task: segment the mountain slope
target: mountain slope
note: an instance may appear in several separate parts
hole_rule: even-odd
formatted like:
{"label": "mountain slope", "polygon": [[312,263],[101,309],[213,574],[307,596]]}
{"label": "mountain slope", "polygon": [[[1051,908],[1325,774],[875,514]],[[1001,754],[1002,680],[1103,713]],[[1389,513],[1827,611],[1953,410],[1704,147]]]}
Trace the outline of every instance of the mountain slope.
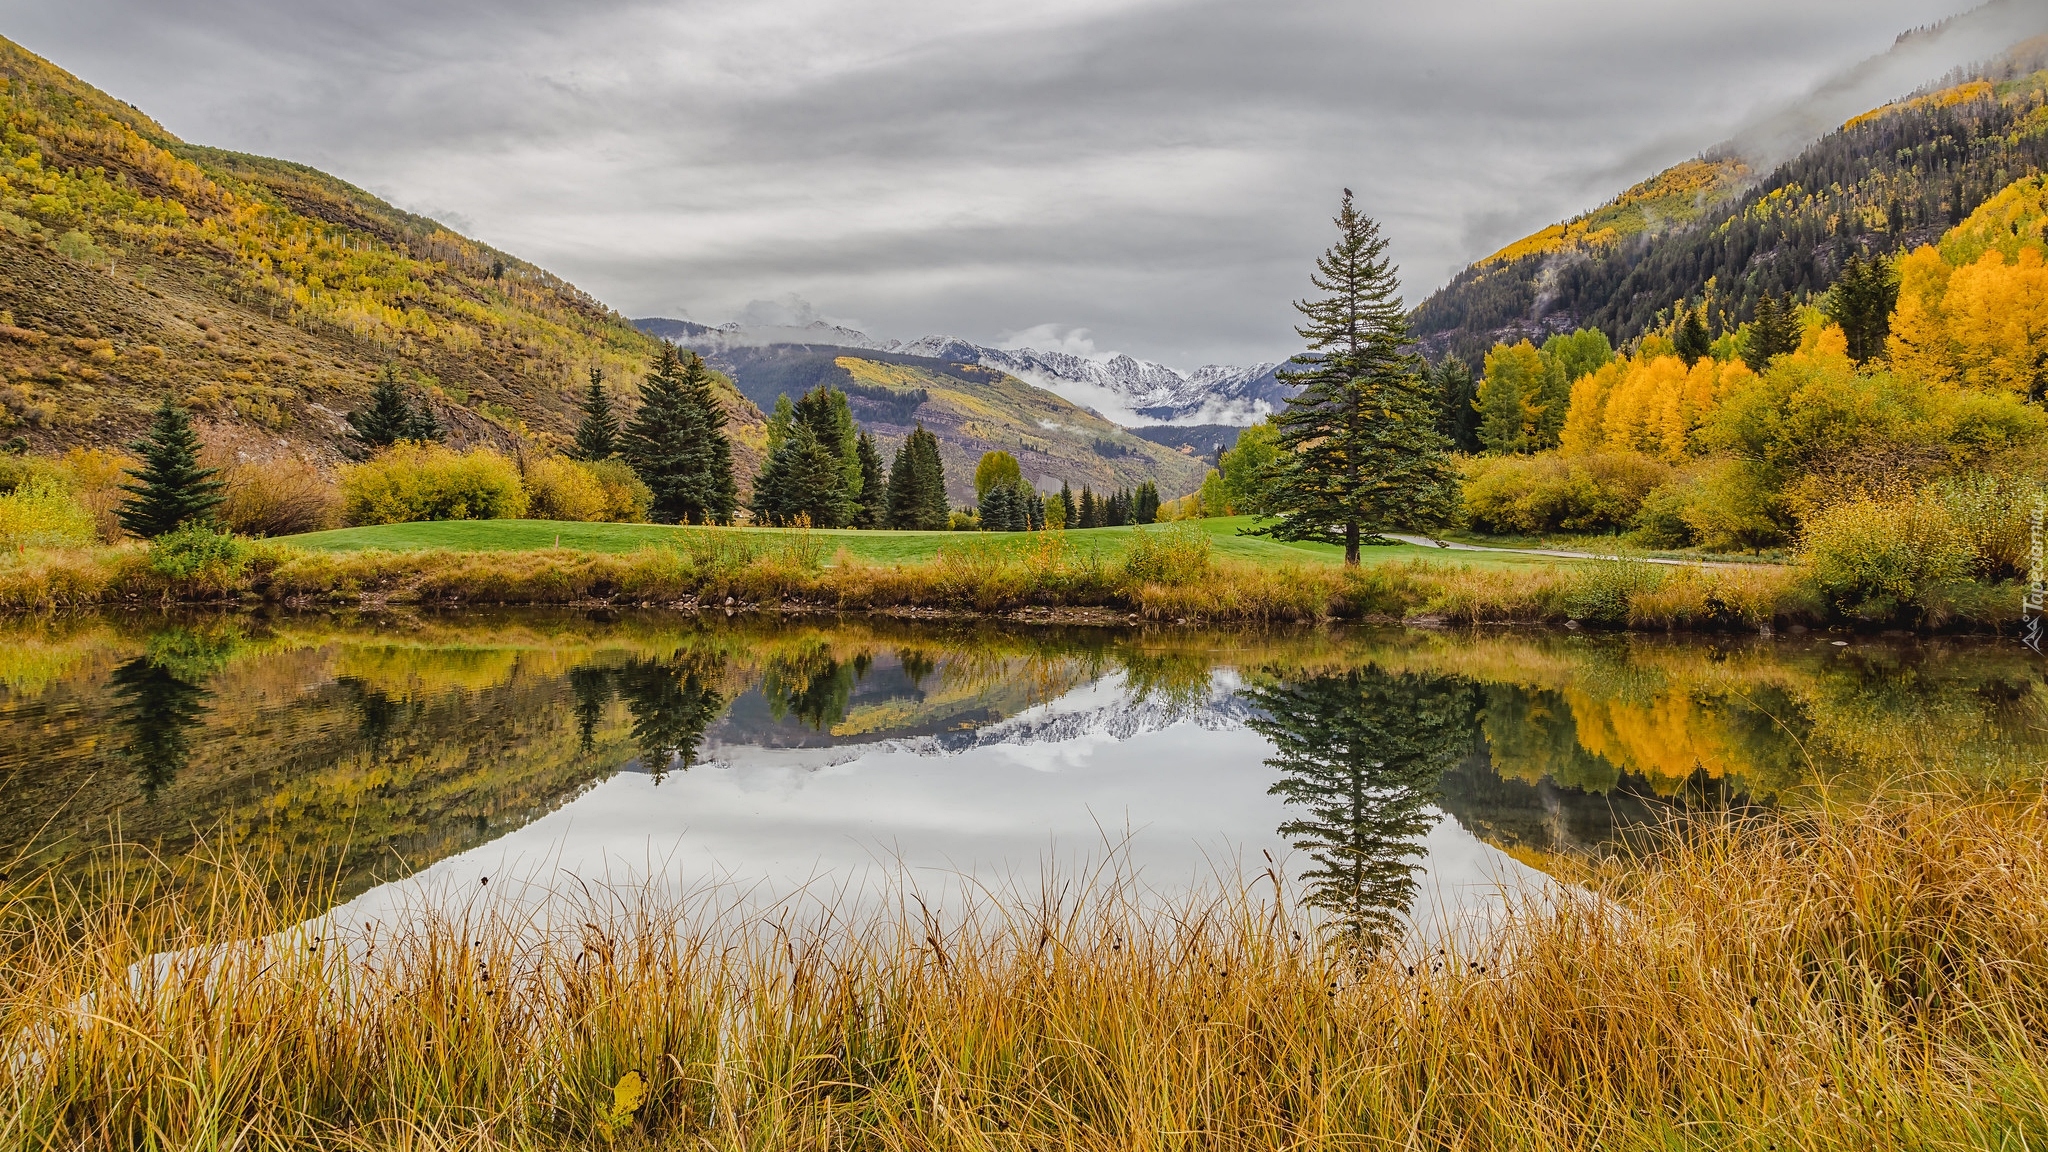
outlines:
{"label": "mountain slope", "polygon": [[1764,291],[1809,298],[1829,286],[1848,254],[1883,255],[1931,242],[2016,178],[2041,171],[2048,158],[2048,55],[2048,37],[2017,46],[2005,59],[1955,83],[1865,113],[1750,184],[1746,164],[1734,154],[1688,162],[1652,178],[1596,212],[1544,230],[1473,265],[1414,310],[1415,330],[1433,357],[1451,351],[1475,360],[1496,342],[1595,326],[1624,342],[1659,323],[1659,315],[1681,298],[1700,299],[1713,281],[1715,322],[1730,325],[1748,318]]}
{"label": "mountain slope", "polygon": [[[308,167],[185,144],[143,114],[0,38],[0,393],[0,440],[18,438],[37,450],[126,442],[141,429],[147,409],[166,391],[193,405],[207,438],[257,458],[289,453],[329,463],[340,459],[346,410],[360,404],[376,371],[389,362],[431,396],[455,443],[515,441],[520,425],[543,436],[568,434],[588,367],[600,365],[615,384],[635,383],[658,343],[566,281]],[[750,476],[766,433],[759,412],[728,387],[725,395],[743,473]]]}
{"label": "mountain slope", "polygon": [[728,374],[746,396],[763,409],[772,408],[778,395],[796,396],[823,383],[846,392],[853,415],[882,441],[886,458],[919,421],[937,436],[947,475],[949,498],[957,505],[973,504],[973,469],[984,451],[1003,450],[1017,456],[1027,480],[1054,489],[1062,482],[1103,492],[1154,480],[1168,498],[1197,489],[1206,467],[1199,456],[1145,440],[1045,389],[980,364],[868,349],[831,346],[778,344],[761,347],[729,347],[709,353],[712,364]]}

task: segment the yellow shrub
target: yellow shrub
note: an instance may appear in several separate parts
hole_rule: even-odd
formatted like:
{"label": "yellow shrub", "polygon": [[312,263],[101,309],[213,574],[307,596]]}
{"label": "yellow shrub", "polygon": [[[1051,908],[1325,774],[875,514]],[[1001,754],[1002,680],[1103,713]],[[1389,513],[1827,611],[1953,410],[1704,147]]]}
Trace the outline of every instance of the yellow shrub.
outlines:
{"label": "yellow shrub", "polygon": [[340,482],[345,520],[352,525],[439,520],[516,518],[524,515],[528,501],[514,463],[489,448],[478,448],[459,453],[438,444],[400,443],[364,463],[343,468]]}
{"label": "yellow shrub", "polygon": [[95,543],[96,527],[92,515],[58,481],[46,476],[32,476],[6,495],[0,495],[0,546],[14,549],[80,547]]}
{"label": "yellow shrub", "polygon": [[1883,502],[1863,498],[1836,505],[1815,515],[1806,526],[1801,555],[1809,582],[1819,594],[1844,615],[1882,621],[1927,611],[1936,604],[1944,586],[1967,579],[1976,560],[1969,536],[1939,501],[1918,498]]}
{"label": "yellow shrub", "polygon": [[602,519],[609,522],[630,523],[644,522],[652,502],[652,492],[627,463],[621,460],[611,459],[583,464],[604,491],[604,513]]}
{"label": "yellow shrub", "polygon": [[523,482],[528,502],[528,514],[537,519],[572,521],[598,521],[606,519],[606,492],[595,476],[581,463],[559,456],[535,456],[525,462]]}

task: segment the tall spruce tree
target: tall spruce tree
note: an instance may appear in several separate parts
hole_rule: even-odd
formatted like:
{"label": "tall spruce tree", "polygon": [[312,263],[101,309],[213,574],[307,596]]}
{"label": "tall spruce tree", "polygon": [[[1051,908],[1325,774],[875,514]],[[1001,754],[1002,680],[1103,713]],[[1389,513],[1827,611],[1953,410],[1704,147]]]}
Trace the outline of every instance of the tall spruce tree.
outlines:
{"label": "tall spruce tree", "polygon": [[589,371],[588,385],[582,404],[582,417],[575,432],[573,455],[579,460],[598,461],[608,459],[618,452],[621,426],[603,383],[603,369],[593,366]]}
{"label": "tall spruce tree", "polygon": [[986,531],[1016,531],[1017,491],[1012,483],[1004,482],[990,485],[980,498],[978,511],[981,530]]}
{"label": "tall spruce tree", "polygon": [[1079,528],[1078,508],[1074,494],[1068,482],[1063,480],[1058,499],[1062,507],[1061,523],[1063,528]]}
{"label": "tall spruce tree", "polygon": [[936,437],[919,422],[896,452],[889,476],[887,522],[890,528],[918,530],[945,530],[950,517],[942,462]]}
{"label": "tall spruce tree", "polygon": [[1679,307],[1681,314],[1676,324],[1673,340],[1675,351],[1689,368],[1710,354],[1712,343],[1704,314],[1705,304],[1695,306],[1681,300]]}
{"label": "tall spruce tree", "polygon": [[1137,489],[1133,514],[1133,522],[1139,525],[1149,525],[1156,522],[1161,503],[1157,486],[1155,482],[1149,480],[1142,483]]}
{"label": "tall spruce tree", "polygon": [[142,467],[135,475],[136,483],[121,486],[129,495],[117,515],[123,528],[138,537],[155,538],[188,523],[210,524],[223,496],[217,470],[200,466],[198,457],[201,445],[186,413],[167,394],[161,401],[145,439],[129,445],[142,459]]}
{"label": "tall spruce tree", "polygon": [[731,468],[731,448],[723,430],[726,418],[713,390],[709,370],[695,351],[682,356],[674,345],[665,341],[643,386],[640,406],[620,440],[621,453],[654,495],[649,518],[659,523],[730,524],[737,502],[737,491]]}
{"label": "tall spruce tree", "polygon": [[1892,313],[1897,303],[1898,280],[1891,266],[1881,258],[1867,260],[1853,251],[1844,262],[1841,273],[1823,301],[1822,310],[1829,319],[1843,329],[1851,357],[1861,364],[1884,355]]}
{"label": "tall spruce tree", "polygon": [[1438,415],[1438,429],[1451,443],[1456,451],[1479,453],[1483,447],[1479,436],[1480,412],[1477,406],[1478,383],[1470,365],[1456,354],[1450,354],[1435,368],[1433,375],[1437,397]]}
{"label": "tall spruce tree", "polygon": [[804,524],[814,528],[841,528],[850,522],[854,509],[852,498],[845,491],[843,466],[835,453],[820,440],[810,423],[798,420],[763,464],[755,480],[750,508],[757,523],[779,526]]}
{"label": "tall spruce tree", "polygon": [[1078,499],[1077,518],[1078,527],[1085,529],[1103,527],[1103,518],[1101,508],[1090,487],[1085,484]]}
{"label": "tall spruce tree", "polygon": [[876,530],[884,526],[887,512],[888,494],[878,447],[870,434],[863,429],[859,435],[856,445],[856,455],[860,468],[862,482],[855,503],[853,527]]}
{"label": "tall spruce tree", "polygon": [[858,426],[852,417],[846,396],[843,392],[821,384],[804,395],[793,405],[793,418],[808,425],[819,442],[839,464],[841,471],[840,487],[851,500],[857,501],[861,493],[862,476],[858,453]]}
{"label": "tall spruce tree", "polygon": [[1270,506],[1281,518],[1258,531],[1284,540],[1341,541],[1348,566],[1360,563],[1360,545],[1388,529],[1428,529],[1451,519],[1458,488],[1448,440],[1437,428],[1434,389],[1419,373],[1420,361],[1412,352],[1396,274],[1377,224],[1357,211],[1347,188],[1336,221],[1340,240],[1320,257],[1310,281],[1324,296],[1295,304],[1307,321],[1297,329],[1310,351],[1294,360],[1303,368],[1284,377],[1301,389],[1273,419],[1285,452],[1271,489]]}
{"label": "tall spruce tree", "polygon": [[1757,302],[1743,358],[1752,371],[1763,372],[1776,357],[1797,351],[1801,336],[1796,315],[1788,300],[1783,301],[1774,294],[1767,293]]}

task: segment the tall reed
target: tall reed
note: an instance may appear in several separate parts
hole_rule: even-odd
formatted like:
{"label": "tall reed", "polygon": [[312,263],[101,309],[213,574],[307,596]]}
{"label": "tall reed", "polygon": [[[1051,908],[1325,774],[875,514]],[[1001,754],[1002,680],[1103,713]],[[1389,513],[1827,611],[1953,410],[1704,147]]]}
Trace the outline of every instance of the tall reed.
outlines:
{"label": "tall reed", "polygon": [[1672,825],[1640,858],[1589,864],[1579,897],[1520,896],[1484,947],[1424,952],[1349,948],[1276,903],[1265,880],[1180,902],[1150,902],[1126,880],[979,901],[941,918],[909,900],[873,914],[739,916],[649,890],[554,909],[552,919],[484,900],[373,931],[288,930],[312,909],[247,858],[183,861],[206,879],[195,896],[152,890],[128,868],[111,893],[23,881],[0,910],[0,1145],[30,1148],[1227,1148],[1773,1149],[2041,1148],[2048,1129],[2048,807],[2039,796],[1922,799]]}

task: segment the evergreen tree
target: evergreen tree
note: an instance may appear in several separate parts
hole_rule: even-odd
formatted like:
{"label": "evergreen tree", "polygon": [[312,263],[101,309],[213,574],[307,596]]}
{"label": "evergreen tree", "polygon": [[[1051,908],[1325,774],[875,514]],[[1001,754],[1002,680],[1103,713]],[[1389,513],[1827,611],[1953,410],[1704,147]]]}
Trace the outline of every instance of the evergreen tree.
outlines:
{"label": "evergreen tree", "polygon": [[1797,351],[1801,336],[1796,315],[1789,301],[1783,301],[1774,294],[1766,293],[1757,303],[1744,354],[1745,363],[1754,371],[1761,372],[1778,356]]}
{"label": "evergreen tree", "polygon": [[1437,366],[1432,375],[1437,395],[1438,429],[1457,451],[1476,453],[1482,450],[1479,429],[1480,411],[1476,404],[1478,384],[1470,365],[1456,354],[1450,354]]}
{"label": "evergreen tree", "polygon": [[1034,488],[1027,486],[1020,489],[1024,494],[1025,522],[1023,528],[1028,531],[1044,531],[1047,527],[1046,505],[1043,495]]}
{"label": "evergreen tree", "polygon": [[861,493],[862,475],[858,452],[858,427],[853,419],[844,393],[821,384],[804,395],[793,405],[793,418],[809,426],[817,440],[839,464],[841,474],[839,484],[850,500],[857,502]]}
{"label": "evergreen tree", "polygon": [[765,461],[755,480],[751,508],[756,522],[780,527],[805,523],[814,528],[839,528],[849,524],[855,508],[845,489],[842,463],[820,439],[809,423],[799,419]]}
{"label": "evergreen tree", "polygon": [[1105,527],[1120,527],[1129,524],[1129,510],[1130,498],[1128,490],[1119,490],[1109,495],[1103,517]]}
{"label": "evergreen tree", "polygon": [[854,528],[877,529],[885,526],[888,498],[888,492],[882,469],[878,447],[870,434],[864,430],[859,435],[856,446],[856,455],[862,479],[853,520]]}
{"label": "evergreen tree", "polygon": [[1084,484],[1078,504],[1078,527],[1085,529],[1103,526],[1102,514],[1097,501],[1090,488]]}
{"label": "evergreen tree", "polygon": [[869,666],[864,656],[844,663],[833,658],[828,648],[821,646],[798,648],[794,655],[777,655],[766,662],[759,688],[771,716],[778,723],[791,716],[822,733],[846,717],[853,690]]}
{"label": "evergreen tree", "polygon": [[1078,508],[1075,497],[1068,482],[1063,480],[1058,498],[1062,507],[1062,516],[1061,523],[1064,528],[1072,528],[1079,527]]}
{"label": "evergreen tree", "polygon": [[1248,725],[1274,742],[1275,755],[1267,762],[1283,774],[1270,790],[1300,813],[1278,830],[1316,863],[1302,875],[1308,887],[1307,902],[1332,912],[1349,945],[1374,950],[1399,936],[1400,918],[1413,901],[1423,838],[1441,817],[1434,810],[1439,779],[1474,745],[1476,697],[1472,684],[1460,678],[1411,673],[1393,674],[1371,667],[1248,689],[1243,696],[1258,711]]}
{"label": "evergreen tree", "polygon": [[1340,240],[1319,259],[1312,282],[1325,296],[1295,304],[1307,321],[1297,332],[1309,343],[1309,354],[1295,359],[1304,369],[1286,374],[1301,390],[1273,420],[1286,453],[1271,488],[1270,505],[1282,518],[1260,532],[1288,540],[1341,540],[1348,565],[1358,565],[1363,541],[1389,528],[1427,529],[1452,518],[1458,478],[1449,458],[1450,441],[1437,430],[1433,388],[1418,374],[1394,270],[1376,222],[1357,212],[1347,189],[1336,221]]}
{"label": "evergreen tree", "polygon": [[406,439],[419,443],[440,442],[445,439],[445,430],[434,411],[430,398],[422,393],[413,409],[413,415]]}
{"label": "evergreen tree", "polygon": [[1017,508],[1017,490],[1011,483],[1001,483],[990,486],[980,499],[978,512],[982,531],[1014,531]]}
{"label": "evergreen tree", "polygon": [[215,469],[200,467],[198,457],[201,445],[186,413],[166,395],[162,400],[145,439],[129,446],[142,457],[143,467],[136,475],[137,483],[121,486],[129,495],[118,514],[122,527],[136,536],[151,538],[170,532],[186,523],[211,524],[215,508],[223,501],[222,484]]}
{"label": "evergreen tree", "polygon": [[1710,354],[1712,342],[1704,316],[1704,304],[1692,307],[1682,300],[1679,305],[1681,312],[1673,337],[1674,350],[1689,368]]}
{"label": "evergreen tree", "polygon": [[1161,502],[1156,483],[1148,480],[1141,484],[1137,490],[1133,518],[1134,522],[1139,525],[1148,525],[1156,523]]}
{"label": "evergreen tree", "polygon": [[899,448],[892,465],[888,483],[888,527],[918,530],[945,530],[949,525],[950,511],[946,495],[944,474],[937,438],[919,422]]}
{"label": "evergreen tree", "polygon": [[730,524],[737,502],[737,489],[732,473],[730,444],[723,431],[726,418],[712,388],[709,370],[694,351],[683,357],[673,344],[665,342],[642,388],[641,404],[620,440],[621,453],[654,495],[649,518],[657,523]]}
{"label": "evergreen tree", "polygon": [[589,372],[588,386],[582,405],[583,414],[576,430],[572,454],[577,459],[588,461],[602,461],[617,454],[621,430],[620,423],[603,385],[602,368],[592,367]]}
{"label": "evergreen tree", "polygon": [[1844,263],[1840,276],[1823,301],[1822,309],[1828,319],[1841,327],[1846,337],[1850,356],[1860,363],[1879,358],[1884,354],[1892,313],[1897,304],[1898,282],[1891,266],[1881,259],[1866,261],[1858,254],[1852,252]]}
{"label": "evergreen tree", "polygon": [[374,383],[369,403],[365,408],[349,412],[345,418],[350,426],[350,436],[369,451],[387,448],[400,441],[412,439],[418,421],[417,414],[404,395],[394,366],[387,364],[379,373]]}

